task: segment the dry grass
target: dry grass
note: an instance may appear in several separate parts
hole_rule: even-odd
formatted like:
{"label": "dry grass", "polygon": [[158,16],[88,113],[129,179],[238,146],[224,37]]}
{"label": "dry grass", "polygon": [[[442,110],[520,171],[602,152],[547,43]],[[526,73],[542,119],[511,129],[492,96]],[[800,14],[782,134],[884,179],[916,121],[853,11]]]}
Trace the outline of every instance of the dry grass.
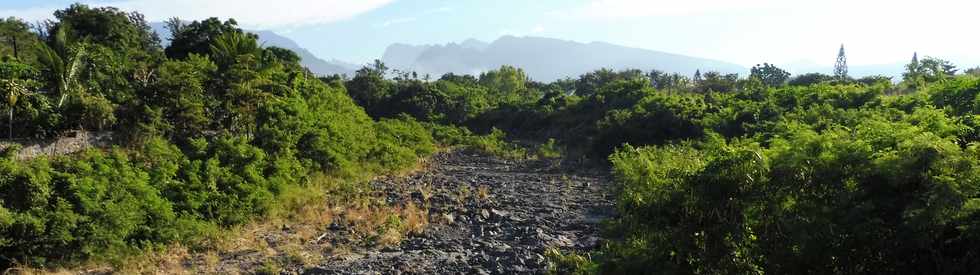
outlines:
{"label": "dry grass", "polygon": [[130,258],[125,262],[115,266],[103,263],[88,263],[69,269],[60,268],[50,269],[43,269],[24,266],[18,266],[4,270],[2,274],[49,274],[51,275],[86,274],[194,274],[200,272],[192,272],[190,267],[185,264],[186,260],[191,254],[187,248],[179,244],[175,244],[163,250],[155,251],[148,251],[141,255]]}
{"label": "dry grass", "polygon": [[472,192],[469,185],[464,183],[458,186],[456,192],[456,196],[455,196],[457,203],[462,204],[464,204],[469,197],[470,197]]}
{"label": "dry grass", "polygon": [[431,201],[430,200],[434,194],[431,186],[427,184],[425,184],[417,186],[417,190],[421,195],[423,202],[423,203],[427,204]]}
{"label": "dry grass", "polygon": [[477,199],[482,202],[488,201],[490,197],[489,187],[486,185],[482,185],[477,188]]}
{"label": "dry grass", "polygon": [[342,217],[353,233],[365,240],[373,240],[373,244],[383,246],[391,246],[399,244],[404,237],[409,234],[419,234],[429,225],[428,216],[428,210],[419,207],[413,202],[409,202],[402,206],[361,206],[350,208],[343,212]]}
{"label": "dry grass", "polygon": [[118,272],[124,274],[191,274],[188,268],[185,264],[185,260],[190,256],[190,251],[184,246],[178,244],[169,247],[165,250],[157,252],[153,252],[140,256],[135,260],[130,261],[118,268]]}
{"label": "dry grass", "polygon": [[404,224],[404,232],[412,234],[419,234],[423,233],[424,229],[429,225],[428,216],[429,218],[429,211],[426,209],[422,209],[418,207],[413,203],[409,202],[403,210],[402,212]]}

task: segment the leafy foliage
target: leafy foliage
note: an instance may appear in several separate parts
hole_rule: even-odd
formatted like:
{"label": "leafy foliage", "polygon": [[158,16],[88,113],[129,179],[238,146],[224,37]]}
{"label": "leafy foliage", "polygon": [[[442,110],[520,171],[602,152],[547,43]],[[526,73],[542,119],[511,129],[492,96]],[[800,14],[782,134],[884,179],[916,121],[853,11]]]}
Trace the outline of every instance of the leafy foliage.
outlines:
{"label": "leafy foliage", "polygon": [[27,125],[18,129],[19,136],[51,136],[74,128],[117,130],[118,147],[102,150],[94,149],[67,156],[15,160],[11,150],[0,161],[0,213],[0,266],[20,263],[41,266],[55,266],[93,260],[119,260],[140,251],[178,242],[191,244],[209,232],[253,221],[279,206],[282,190],[304,188],[315,174],[342,175],[382,172],[407,168],[436,149],[430,130],[410,117],[373,120],[349,96],[342,82],[323,82],[299,65],[298,55],[282,48],[262,48],[253,36],[238,29],[232,20],[220,24],[215,20],[173,25],[179,29],[168,52],[169,60],[139,14],[75,5],[55,13],[57,20],[46,24],[48,33],[38,36],[37,64],[5,58],[0,64],[0,88],[9,117],[4,126]]}
{"label": "leafy foliage", "polygon": [[767,63],[760,65],[752,66],[750,78],[755,78],[761,81],[765,85],[769,87],[778,87],[783,85],[790,77],[790,73],[775,66]]}

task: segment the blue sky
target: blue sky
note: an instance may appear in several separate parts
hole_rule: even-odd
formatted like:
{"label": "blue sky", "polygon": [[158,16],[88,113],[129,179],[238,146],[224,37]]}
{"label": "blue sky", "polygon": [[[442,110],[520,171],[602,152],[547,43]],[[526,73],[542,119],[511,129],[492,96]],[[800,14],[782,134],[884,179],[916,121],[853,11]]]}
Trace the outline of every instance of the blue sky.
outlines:
{"label": "blue sky", "polygon": [[[91,5],[109,5],[142,12],[153,21],[175,16],[185,19],[199,19],[211,16],[236,18],[246,28],[272,30],[291,38],[321,57],[360,63],[379,57],[389,44],[398,42],[416,44],[456,42],[469,38],[491,41],[502,35],[526,35],[558,38],[585,42],[598,41],[722,60],[748,65],[764,62],[781,64],[802,63],[833,64],[838,45],[845,44],[851,64],[881,64],[907,61],[913,52],[950,59],[962,67],[980,64],[980,36],[976,35],[975,13],[980,5],[970,0],[933,0],[929,1],[883,0],[833,0],[811,1],[785,0],[398,0],[80,0]],[[0,4],[0,16],[18,16],[32,21],[50,16],[51,11],[77,1],[55,0],[2,0]]]}

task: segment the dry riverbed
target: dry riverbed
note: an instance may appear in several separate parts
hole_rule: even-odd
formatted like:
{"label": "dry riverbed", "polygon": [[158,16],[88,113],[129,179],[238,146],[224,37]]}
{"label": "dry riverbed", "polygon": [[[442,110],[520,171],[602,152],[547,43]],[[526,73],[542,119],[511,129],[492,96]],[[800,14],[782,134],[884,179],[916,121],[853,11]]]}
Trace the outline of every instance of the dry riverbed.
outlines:
{"label": "dry riverbed", "polygon": [[503,274],[541,273],[546,269],[545,249],[556,248],[565,251],[580,251],[593,249],[599,242],[598,230],[599,222],[612,214],[612,203],[608,195],[608,176],[601,171],[559,167],[555,161],[509,161],[474,153],[455,151],[435,156],[429,169],[407,177],[378,179],[372,182],[373,186],[387,197],[390,203],[403,205],[408,203],[426,206],[430,223],[421,233],[411,235],[396,246],[384,248],[362,248],[327,256],[316,266],[294,271],[311,274]]}

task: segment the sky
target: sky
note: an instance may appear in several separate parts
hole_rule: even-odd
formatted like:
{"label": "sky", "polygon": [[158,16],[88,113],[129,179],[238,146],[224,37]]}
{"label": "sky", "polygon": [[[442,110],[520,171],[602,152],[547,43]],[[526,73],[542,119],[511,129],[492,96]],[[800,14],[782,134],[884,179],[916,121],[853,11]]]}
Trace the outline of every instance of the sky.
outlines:
{"label": "sky", "polygon": [[125,10],[143,12],[150,21],[160,21],[175,16],[188,21],[210,17],[234,18],[246,29],[271,30],[294,40],[322,58],[364,63],[380,57],[391,43],[440,44],[474,38],[490,42],[503,35],[550,37],[585,42],[599,41],[634,47],[727,61],[748,66],[759,63],[833,65],[840,44],[846,47],[849,64],[863,65],[907,62],[915,51],[921,56],[934,56],[950,60],[957,64],[980,65],[980,35],[976,35],[976,11],[980,10],[980,1],[970,0],[805,0],[433,0],[79,0],[0,0],[0,17],[17,16],[32,22],[51,17],[51,12],[77,2],[98,6],[115,6]]}

